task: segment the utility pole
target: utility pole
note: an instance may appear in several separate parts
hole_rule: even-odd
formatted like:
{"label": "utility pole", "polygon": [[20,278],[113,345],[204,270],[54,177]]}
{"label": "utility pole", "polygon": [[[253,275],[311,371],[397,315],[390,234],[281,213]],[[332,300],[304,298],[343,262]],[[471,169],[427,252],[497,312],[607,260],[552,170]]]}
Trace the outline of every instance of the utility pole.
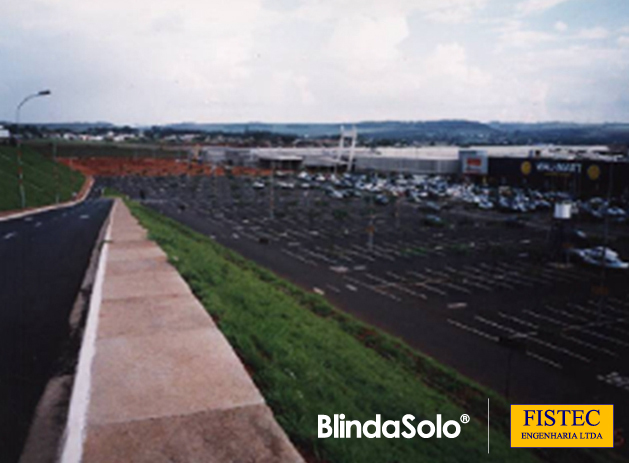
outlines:
{"label": "utility pole", "polygon": [[57,156],[57,145],[56,140],[53,140],[52,146],[53,156],[54,167],[55,185],[55,204],[59,204],[60,200],[59,181],[59,174]]}
{"label": "utility pole", "polygon": [[269,199],[269,206],[270,210],[269,211],[270,219],[274,219],[274,206],[275,208],[274,201],[274,180],[275,168],[275,164],[273,160],[271,160],[271,173]]}
{"label": "utility pole", "polygon": [[[17,153],[18,175],[18,183],[21,202],[21,208],[25,210],[26,204],[26,198],[24,184],[22,152],[21,142],[19,138],[17,140]],[[20,119],[20,113],[22,106],[32,99],[38,97],[47,96],[51,94],[50,90],[43,90],[33,94],[29,95],[22,100],[16,109],[16,135],[19,131]]]}
{"label": "utility pole", "polygon": [[374,222],[373,199],[373,197],[370,193],[369,210],[370,217],[369,224],[367,229],[368,235],[368,248],[369,252],[373,252],[375,227]]}
{"label": "utility pole", "polygon": [[605,306],[606,293],[609,291],[606,285],[606,262],[605,257],[609,239],[609,215],[608,211],[610,206],[613,182],[613,161],[609,165],[609,175],[607,197],[607,203],[605,211],[604,224],[604,228],[603,249],[601,253],[601,272],[600,295],[598,316],[598,320],[602,319]]}

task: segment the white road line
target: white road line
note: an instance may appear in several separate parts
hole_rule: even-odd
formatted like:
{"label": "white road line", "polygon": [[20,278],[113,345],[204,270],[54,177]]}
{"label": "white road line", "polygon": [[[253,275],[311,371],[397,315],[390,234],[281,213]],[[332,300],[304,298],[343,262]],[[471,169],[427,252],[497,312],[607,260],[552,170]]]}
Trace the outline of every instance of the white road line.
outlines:
{"label": "white road line", "polygon": [[475,328],[469,326],[452,319],[447,319],[448,323],[449,323],[459,328],[477,335],[494,342],[499,342],[499,337],[491,335]]}
{"label": "white road line", "polygon": [[614,357],[618,357],[617,353],[616,353],[605,348],[599,346],[579,339],[569,335],[563,334],[562,338],[583,346],[590,348],[594,350],[602,352]]}
{"label": "white road line", "polygon": [[520,319],[520,318],[508,315],[498,311],[498,315],[503,318],[514,321],[515,322],[529,327],[536,330],[539,329],[539,326],[535,324],[529,322],[525,320]]}
{"label": "white road line", "polygon": [[332,291],[336,293],[340,293],[341,291],[340,289],[332,285],[328,284],[326,284],[326,287]]}
{"label": "white road line", "polygon": [[527,350],[526,355],[539,361],[554,367],[554,368],[561,369],[563,368],[562,365],[547,358],[534,353]]}
{"label": "white road line", "polygon": [[3,238],[6,240],[10,239],[15,236],[17,236],[17,233],[15,232],[10,232],[6,234],[5,234]]}
{"label": "white road line", "polygon": [[59,461],[63,463],[81,463],[83,449],[83,441],[87,419],[87,412],[90,400],[91,390],[91,370],[96,347],[97,328],[99,320],[99,314],[101,306],[104,277],[113,221],[113,215],[115,207],[111,207],[110,218],[98,263],[92,292],[89,303],[88,315],[83,339],[79,355],[79,360],[75,377],[65,430],[63,447]]}
{"label": "white road line", "polygon": [[37,222],[34,227],[37,228],[39,228],[42,224],[42,222]]}
{"label": "white road line", "polygon": [[533,337],[529,337],[528,340],[548,348],[556,351],[561,352],[567,355],[580,360],[587,363],[591,362],[590,359],[579,354],[573,352],[566,348],[561,347],[548,342],[543,341],[539,339]]}

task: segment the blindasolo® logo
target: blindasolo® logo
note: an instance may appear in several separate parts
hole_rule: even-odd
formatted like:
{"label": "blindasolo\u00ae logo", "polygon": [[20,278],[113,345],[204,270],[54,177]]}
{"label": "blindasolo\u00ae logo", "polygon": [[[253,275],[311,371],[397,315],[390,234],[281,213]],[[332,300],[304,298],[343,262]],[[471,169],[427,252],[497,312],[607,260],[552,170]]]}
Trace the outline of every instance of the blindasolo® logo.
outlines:
{"label": "blindasolo\u00ae logo", "polygon": [[613,405],[511,405],[511,447],[614,447],[614,412]]}
{"label": "blindasolo\u00ae logo", "polygon": [[[411,439],[417,436],[425,439],[445,437],[451,439],[458,437],[461,432],[461,426],[458,422],[453,420],[443,421],[441,413],[436,415],[436,424],[429,420],[424,420],[415,425],[415,416],[408,414],[403,417],[401,422],[397,420],[388,420],[383,423],[381,415],[377,414],[374,420],[369,420],[365,422],[345,420],[345,414],[335,414],[331,417],[327,415],[318,415],[318,438],[338,438],[343,439],[364,437],[370,439],[382,437],[392,439],[406,438]],[[460,418],[461,423],[466,424],[470,422],[470,416],[464,413]],[[401,432],[401,425],[405,431]]]}

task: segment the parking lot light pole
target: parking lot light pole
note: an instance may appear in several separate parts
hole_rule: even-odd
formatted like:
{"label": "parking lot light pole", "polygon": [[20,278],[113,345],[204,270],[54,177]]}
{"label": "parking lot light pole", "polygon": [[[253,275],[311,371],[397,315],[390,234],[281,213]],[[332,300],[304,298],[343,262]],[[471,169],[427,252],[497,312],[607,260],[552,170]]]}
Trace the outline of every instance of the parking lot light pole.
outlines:
{"label": "parking lot light pole", "polygon": [[[22,150],[20,141],[18,137],[17,144],[17,152],[18,174],[18,181],[21,203],[21,208],[25,210],[26,204],[26,200],[23,179],[23,173]],[[50,90],[43,90],[33,94],[29,95],[22,100],[16,109],[16,135],[18,131],[20,122],[20,112],[22,107],[29,101],[38,97],[48,96],[51,94]]]}
{"label": "parking lot light pole", "polygon": [[275,205],[274,190],[275,164],[273,160],[271,162],[271,175],[269,197],[269,212],[270,218],[272,221],[275,217]]}
{"label": "parking lot light pole", "polygon": [[509,399],[511,388],[511,376],[513,355],[517,352],[526,352],[526,343],[528,338],[537,334],[535,331],[530,333],[518,333],[500,338],[499,342],[508,349],[507,365],[505,383],[505,398]]}

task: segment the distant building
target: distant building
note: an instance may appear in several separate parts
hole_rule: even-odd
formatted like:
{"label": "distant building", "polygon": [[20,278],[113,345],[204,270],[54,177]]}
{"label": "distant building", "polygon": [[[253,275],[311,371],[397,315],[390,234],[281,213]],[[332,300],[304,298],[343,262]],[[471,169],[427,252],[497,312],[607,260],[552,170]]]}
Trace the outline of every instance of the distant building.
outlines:
{"label": "distant building", "polygon": [[0,144],[9,144],[11,140],[11,135],[9,131],[10,130],[5,129],[4,126],[0,126]]}

